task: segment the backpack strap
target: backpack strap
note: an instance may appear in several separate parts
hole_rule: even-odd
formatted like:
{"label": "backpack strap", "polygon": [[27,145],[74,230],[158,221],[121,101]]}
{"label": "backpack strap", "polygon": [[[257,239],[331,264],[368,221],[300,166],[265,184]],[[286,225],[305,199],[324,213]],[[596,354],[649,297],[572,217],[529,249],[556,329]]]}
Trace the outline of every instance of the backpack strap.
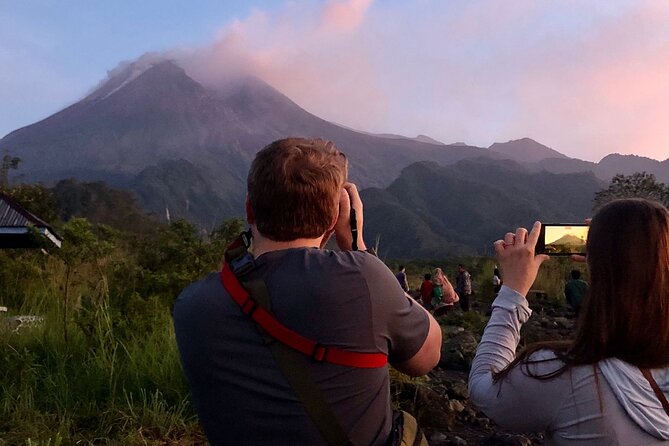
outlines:
{"label": "backpack strap", "polygon": [[651,387],[656,395],[667,415],[669,416],[669,402],[666,398],[664,394],[659,387],[657,383],[649,369],[639,368],[644,377],[649,383]]}
{"label": "backpack strap", "polygon": [[266,305],[259,305],[257,292],[252,297],[239,281],[231,269],[230,265],[226,262],[220,274],[221,283],[235,302],[240,306],[241,310],[262,328],[269,336],[292,349],[310,357],[317,362],[325,362],[337,365],[359,368],[377,368],[384,367],[387,363],[387,356],[383,353],[369,353],[353,352],[334,347],[328,347],[305,337],[287,327],[277,320],[269,310],[269,298]]}
{"label": "backpack strap", "polygon": [[242,234],[226,251],[224,265],[220,275],[221,283],[233,300],[240,306],[242,312],[248,316],[262,329],[265,341],[285,378],[304,406],[308,415],[328,445],[333,446],[352,446],[351,442],[320,389],[313,380],[309,368],[302,366],[303,355],[309,356],[317,362],[328,362],[333,364],[363,368],[372,368],[383,367],[387,362],[387,355],[380,353],[366,353],[350,352],[333,347],[325,347],[316,342],[302,336],[286,327],[277,320],[270,311],[271,305],[270,296],[265,284],[255,270],[255,262],[247,249],[250,243],[250,231]]}

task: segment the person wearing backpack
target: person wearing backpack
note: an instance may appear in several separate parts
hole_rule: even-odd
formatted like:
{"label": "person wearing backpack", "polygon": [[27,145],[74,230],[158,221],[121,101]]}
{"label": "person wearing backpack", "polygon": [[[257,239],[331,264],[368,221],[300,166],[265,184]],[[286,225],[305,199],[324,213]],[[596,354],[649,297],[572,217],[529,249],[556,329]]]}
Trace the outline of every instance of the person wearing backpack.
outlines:
{"label": "person wearing backpack", "polygon": [[[256,155],[248,174],[246,212],[250,229],[226,249],[224,268],[185,288],[175,303],[173,314],[176,339],[195,409],[211,445],[349,445],[427,444],[413,417],[392,410],[387,363],[410,376],[424,375],[439,362],[442,332],[434,319],[421,305],[407,296],[393,274],[373,253],[367,252],[363,234],[363,206],[356,187],[347,181],[347,158],[333,143],[316,139],[288,138],[271,143]],[[335,237],[338,250],[323,249],[331,234]]]}

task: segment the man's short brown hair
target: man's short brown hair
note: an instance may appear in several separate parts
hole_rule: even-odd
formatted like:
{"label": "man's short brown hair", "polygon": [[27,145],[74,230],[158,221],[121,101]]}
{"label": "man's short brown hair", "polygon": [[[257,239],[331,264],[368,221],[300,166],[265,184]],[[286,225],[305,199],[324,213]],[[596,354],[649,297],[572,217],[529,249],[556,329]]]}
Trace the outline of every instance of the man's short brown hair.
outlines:
{"label": "man's short brown hair", "polygon": [[347,165],[345,157],[332,142],[319,139],[288,138],[273,142],[258,152],[251,166],[247,181],[248,198],[258,231],[264,236],[275,241],[290,241],[302,238],[317,238],[330,229],[337,216],[338,210],[337,205],[340,193],[347,176]]}

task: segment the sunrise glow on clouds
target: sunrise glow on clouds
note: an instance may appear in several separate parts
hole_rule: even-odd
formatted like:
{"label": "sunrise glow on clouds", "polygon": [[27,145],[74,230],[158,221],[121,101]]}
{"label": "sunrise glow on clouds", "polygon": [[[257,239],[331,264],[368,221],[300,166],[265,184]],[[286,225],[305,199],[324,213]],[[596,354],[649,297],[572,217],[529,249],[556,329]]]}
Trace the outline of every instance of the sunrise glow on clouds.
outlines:
{"label": "sunrise glow on clouds", "polygon": [[[359,130],[410,135],[425,134],[447,143],[461,141],[480,146],[528,136],[572,157],[597,161],[608,153],[632,153],[662,160],[669,158],[669,126],[665,125],[669,111],[669,3],[662,0],[595,1],[565,0],[515,0],[511,2],[500,0],[420,0],[409,2],[394,0],[317,0],[307,1],[255,2],[252,11],[221,19],[208,43],[174,45],[155,48],[179,59],[193,76],[204,83],[214,84],[233,75],[250,72],[265,80],[306,109],[321,117]],[[186,12],[197,16],[197,1]],[[0,60],[8,58],[0,43]],[[106,68],[112,68],[119,60],[108,60]],[[0,87],[0,96],[13,94]]]}
{"label": "sunrise glow on clouds", "polygon": [[231,51],[240,65],[261,77],[308,110],[324,118],[361,130],[400,133],[411,136],[424,133],[448,143],[458,141],[484,146],[495,142],[529,136],[570,156],[596,161],[611,152],[633,153],[663,160],[669,157],[669,127],[664,124],[669,113],[669,13],[669,2],[537,2],[531,1],[413,2],[411,7],[398,2],[344,1],[330,0],[317,7],[303,9],[298,3],[287,3],[280,14],[268,15],[258,11],[220,30],[219,37],[204,66],[211,80],[230,70]]}

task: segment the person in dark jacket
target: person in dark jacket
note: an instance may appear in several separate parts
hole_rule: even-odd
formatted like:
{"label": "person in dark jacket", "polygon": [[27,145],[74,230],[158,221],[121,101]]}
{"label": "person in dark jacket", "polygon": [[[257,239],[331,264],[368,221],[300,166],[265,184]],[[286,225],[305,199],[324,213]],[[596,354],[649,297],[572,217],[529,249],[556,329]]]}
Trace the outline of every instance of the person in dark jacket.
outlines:
{"label": "person in dark jacket", "polygon": [[461,309],[466,312],[469,311],[470,305],[470,298],[472,294],[472,289],[471,276],[469,272],[465,269],[463,264],[458,264],[458,273],[456,277],[456,285],[455,290],[459,296],[459,300]]}
{"label": "person in dark jacket", "polygon": [[578,316],[580,309],[584,297],[588,291],[588,284],[585,280],[581,279],[581,272],[575,269],[571,271],[571,279],[566,284],[564,290],[566,299],[569,304]]}

